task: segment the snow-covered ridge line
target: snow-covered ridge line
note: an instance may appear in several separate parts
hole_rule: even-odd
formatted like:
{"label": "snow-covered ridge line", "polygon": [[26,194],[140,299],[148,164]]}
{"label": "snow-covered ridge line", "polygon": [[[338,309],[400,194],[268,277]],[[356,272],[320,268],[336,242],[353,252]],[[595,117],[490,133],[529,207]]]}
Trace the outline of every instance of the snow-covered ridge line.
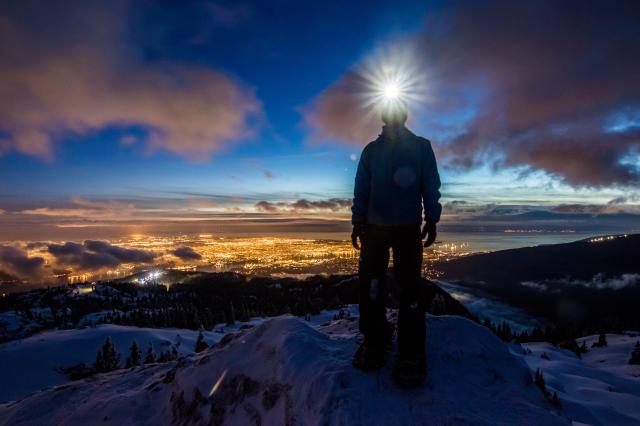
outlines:
{"label": "snow-covered ridge line", "polygon": [[355,349],[357,321],[352,318],[316,325],[295,317],[286,316],[269,319],[259,326],[241,332],[204,352],[161,365],[137,367],[131,370],[106,374],[33,394],[19,401],[0,406],[0,425],[24,423],[86,424],[99,419],[102,424],[288,424],[433,424],[509,425],[513,424],[554,425],[569,424],[563,416],[555,412],[532,382],[530,372],[522,358],[516,355],[486,328],[464,318],[448,316],[430,317],[427,346],[429,375],[424,386],[414,390],[403,390],[392,384],[390,364],[378,373],[363,373],[351,367],[351,357]]}

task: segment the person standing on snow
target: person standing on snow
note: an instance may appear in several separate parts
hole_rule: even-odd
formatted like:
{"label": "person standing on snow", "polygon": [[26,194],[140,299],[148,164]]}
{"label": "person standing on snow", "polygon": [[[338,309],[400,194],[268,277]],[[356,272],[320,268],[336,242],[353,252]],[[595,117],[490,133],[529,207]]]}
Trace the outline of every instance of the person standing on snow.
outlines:
{"label": "person standing on snow", "polygon": [[423,247],[429,246],[436,240],[436,225],[440,218],[442,208],[439,202],[441,185],[435,157],[429,140],[415,135],[405,125],[408,114],[405,106],[393,104],[383,107],[382,118],[384,125],[378,138],[366,146],[361,155],[356,174],[352,212],[352,243],[357,250],[362,245],[359,262],[360,294],[360,331],[364,338],[353,358],[354,366],[367,372],[383,368],[391,347],[392,329],[386,318],[386,277],[390,249],[392,250],[395,276],[398,287],[400,305],[397,326],[398,350],[392,375],[398,384],[412,387],[421,384],[426,376],[425,336],[426,330],[424,303],[420,296]]}

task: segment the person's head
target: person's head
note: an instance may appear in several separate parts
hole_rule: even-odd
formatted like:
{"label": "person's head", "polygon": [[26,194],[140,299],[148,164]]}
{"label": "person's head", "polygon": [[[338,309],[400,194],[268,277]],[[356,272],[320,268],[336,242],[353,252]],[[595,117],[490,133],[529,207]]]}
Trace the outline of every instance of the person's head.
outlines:
{"label": "person's head", "polygon": [[392,103],[388,103],[382,107],[381,118],[385,125],[393,127],[400,126],[404,125],[407,120],[408,116],[408,112],[406,106],[398,102],[394,102]]}

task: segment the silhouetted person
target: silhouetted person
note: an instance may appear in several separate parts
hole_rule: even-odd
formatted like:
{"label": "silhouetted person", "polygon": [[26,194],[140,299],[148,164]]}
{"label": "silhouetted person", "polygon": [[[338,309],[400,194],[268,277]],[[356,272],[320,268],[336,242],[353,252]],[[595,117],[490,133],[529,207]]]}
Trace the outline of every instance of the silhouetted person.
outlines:
{"label": "silhouetted person", "polygon": [[415,135],[405,127],[407,112],[404,107],[387,107],[382,114],[384,125],[378,138],[363,149],[356,174],[352,214],[352,244],[359,250],[358,239],[362,245],[359,263],[360,291],[360,331],[364,338],[354,357],[354,366],[364,370],[375,370],[383,367],[391,347],[392,329],[386,318],[386,278],[390,248],[392,253],[400,306],[397,325],[398,351],[394,368],[394,379],[401,385],[419,385],[426,376],[425,343],[426,328],[424,303],[420,295],[423,248],[422,240],[426,238],[425,247],[430,246],[436,239],[436,225],[441,216],[440,193],[440,180],[434,154],[429,140]]}

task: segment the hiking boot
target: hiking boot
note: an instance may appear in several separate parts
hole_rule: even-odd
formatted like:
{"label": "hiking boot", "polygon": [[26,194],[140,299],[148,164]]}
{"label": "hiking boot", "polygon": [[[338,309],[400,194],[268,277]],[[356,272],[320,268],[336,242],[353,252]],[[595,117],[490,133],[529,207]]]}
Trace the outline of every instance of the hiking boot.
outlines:
{"label": "hiking boot", "polygon": [[402,387],[408,388],[420,386],[424,381],[426,377],[426,360],[424,354],[416,357],[403,357],[398,354],[396,358],[393,370],[393,378],[396,383],[397,384]]}
{"label": "hiking boot", "polygon": [[391,352],[393,339],[393,326],[388,323],[387,329],[383,334],[383,338],[374,340],[365,337],[354,355],[352,362],[353,366],[364,371],[373,371],[381,369],[386,363],[389,353]]}
{"label": "hiking boot", "polygon": [[365,338],[356,351],[352,361],[353,366],[363,371],[373,371],[381,369],[386,363],[388,352],[383,344],[374,344]]}

